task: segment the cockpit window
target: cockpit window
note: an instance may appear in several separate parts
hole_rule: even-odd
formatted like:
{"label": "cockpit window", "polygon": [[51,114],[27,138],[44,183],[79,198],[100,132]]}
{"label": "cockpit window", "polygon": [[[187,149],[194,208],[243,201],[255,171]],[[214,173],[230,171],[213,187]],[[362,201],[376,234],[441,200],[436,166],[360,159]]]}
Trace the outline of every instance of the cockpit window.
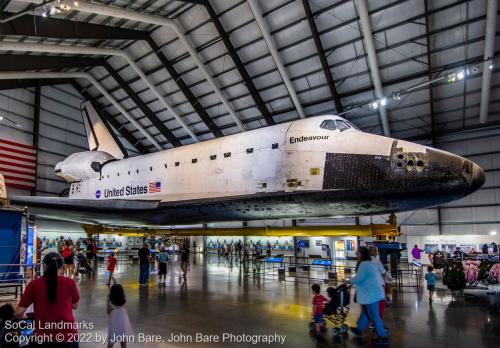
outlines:
{"label": "cockpit window", "polygon": [[351,122],[346,120],[345,122],[346,122],[353,128],[359,131],[361,130]]}
{"label": "cockpit window", "polygon": [[336,130],[337,128],[334,120],[325,120],[321,123],[320,128],[321,128],[329,130]]}
{"label": "cockpit window", "polygon": [[341,120],[336,120],[336,125],[337,127],[341,132],[350,128],[350,127],[345,121]]}

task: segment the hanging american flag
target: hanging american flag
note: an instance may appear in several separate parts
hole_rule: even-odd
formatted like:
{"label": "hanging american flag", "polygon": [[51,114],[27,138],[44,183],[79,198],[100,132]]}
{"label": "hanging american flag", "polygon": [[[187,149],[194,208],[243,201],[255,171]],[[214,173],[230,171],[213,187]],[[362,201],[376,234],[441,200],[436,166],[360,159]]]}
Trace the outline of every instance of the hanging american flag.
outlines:
{"label": "hanging american flag", "polygon": [[36,150],[34,147],[8,140],[0,139],[0,172],[4,175],[6,186],[26,190],[31,190],[35,189],[36,157]]}

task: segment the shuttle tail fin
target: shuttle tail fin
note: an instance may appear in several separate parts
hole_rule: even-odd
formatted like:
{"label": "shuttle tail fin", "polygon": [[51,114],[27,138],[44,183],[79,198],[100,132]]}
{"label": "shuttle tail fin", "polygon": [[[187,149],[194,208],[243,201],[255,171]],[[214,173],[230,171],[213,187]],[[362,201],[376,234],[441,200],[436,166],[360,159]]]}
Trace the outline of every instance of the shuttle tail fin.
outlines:
{"label": "shuttle tail fin", "polygon": [[98,113],[95,107],[91,101],[83,102],[80,107],[88,140],[89,148],[90,150],[103,151],[108,153],[118,159],[122,159],[128,156],[127,152],[123,145],[117,137],[111,127]]}

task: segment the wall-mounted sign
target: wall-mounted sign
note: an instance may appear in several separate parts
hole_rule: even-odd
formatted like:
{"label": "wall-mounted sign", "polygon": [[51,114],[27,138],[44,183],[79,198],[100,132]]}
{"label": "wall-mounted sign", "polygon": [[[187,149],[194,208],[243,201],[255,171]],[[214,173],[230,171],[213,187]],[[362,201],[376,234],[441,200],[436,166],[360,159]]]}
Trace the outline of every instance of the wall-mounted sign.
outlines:
{"label": "wall-mounted sign", "polygon": [[21,262],[25,262],[28,267],[32,266],[34,262],[34,237],[35,233],[33,224],[28,224],[27,232],[26,245],[26,260],[21,260]]}

